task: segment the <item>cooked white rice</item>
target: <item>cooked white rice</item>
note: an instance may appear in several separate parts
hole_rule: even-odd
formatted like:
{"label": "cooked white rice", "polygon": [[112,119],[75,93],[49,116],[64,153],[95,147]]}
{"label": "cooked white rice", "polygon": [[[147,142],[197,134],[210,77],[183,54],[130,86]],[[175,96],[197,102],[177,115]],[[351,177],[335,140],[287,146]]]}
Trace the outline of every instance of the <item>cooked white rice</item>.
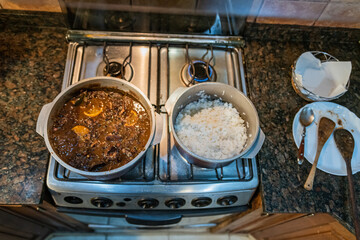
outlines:
{"label": "cooked white rice", "polygon": [[181,142],[192,152],[203,157],[213,159],[223,159],[230,158],[239,154],[243,149],[247,140],[245,121],[240,116],[237,110],[229,103],[224,102],[219,99],[211,101],[209,96],[202,95],[200,99],[189,104],[185,108],[181,110],[176,119],[175,126],[175,131]]}

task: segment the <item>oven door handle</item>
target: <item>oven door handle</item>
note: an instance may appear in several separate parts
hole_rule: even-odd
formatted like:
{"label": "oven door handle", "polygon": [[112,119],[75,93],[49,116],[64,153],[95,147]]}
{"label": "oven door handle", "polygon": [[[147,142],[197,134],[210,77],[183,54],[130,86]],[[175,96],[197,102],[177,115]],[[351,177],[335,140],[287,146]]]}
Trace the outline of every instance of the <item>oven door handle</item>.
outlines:
{"label": "oven door handle", "polygon": [[126,214],[125,219],[128,223],[137,225],[156,226],[175,224],[180,222],[182,218],[182,215],[172,214],[171,215],[167,214]]}

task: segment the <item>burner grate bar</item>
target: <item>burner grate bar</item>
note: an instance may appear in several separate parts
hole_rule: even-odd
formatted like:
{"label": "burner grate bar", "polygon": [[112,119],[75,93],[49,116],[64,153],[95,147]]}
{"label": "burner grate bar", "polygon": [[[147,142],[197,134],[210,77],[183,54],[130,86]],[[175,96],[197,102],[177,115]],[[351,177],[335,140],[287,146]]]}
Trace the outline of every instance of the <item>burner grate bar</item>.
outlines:
{"label": "burner grate bar", "polygon": [[218,170],[219,168],[216,168],[215,170],[217,179],[220,180],[224,179],[223,178],[223,167],[220,168],[220,169],[221,171],[219,176]]}

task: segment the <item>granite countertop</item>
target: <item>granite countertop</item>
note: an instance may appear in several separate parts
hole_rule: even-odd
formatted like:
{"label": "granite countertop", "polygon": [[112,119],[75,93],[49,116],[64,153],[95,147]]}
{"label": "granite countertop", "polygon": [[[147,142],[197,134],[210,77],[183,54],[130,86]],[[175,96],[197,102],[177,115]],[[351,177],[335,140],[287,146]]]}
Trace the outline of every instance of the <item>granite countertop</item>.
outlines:
{"label": "granite countertop", "polygon": [[[67,44],[65,40],[66,29],[64,25],[55,24],[59,16],[53,17],[57,14],[44,14],[38,18],[31,15],[14,16],[9,12],[0,14],[0,103],[0,204],[40,204],[45,184],[45,179],[49,157],[49,153],[42,138],[35,131],[37,118],[41,108],[44,104],[51,102],[60,91],[63,72],[65,67],[65,61],[67,50]],[[28,26],[30,22],[37,27]]]}
{"label": "granite countertop", "polygon": [[[248,25],[245,35],[246,39],[245,56],[246,71],[250,97],[257,108],[260,120],[260,125],[266,136],[264,145],[258,156],[261,181],[260,191],[262,195],[264,211],[268,213],[302,213],[329,212],[348,227],[353,225],[350,213],[350,199],[348,195],[347,177],[334,176],[317,169],[312,192],[305,190],[303,186],[305,182],[312,165],[305,160],[302,166],[297,165],[297,148],[293,140],[292,131],[292,125],[294,117],[301,107],[309,103],[296,94],[291,85],[291,66],[298,57],[305,51],[323,51],[337,57],[340,61],[352,61],[352,72],[350,78],[350,87],[347,93],[334,102],[346,107],[360,117],[360,43],[360,30],[354,30],[261,25]],[[358,207],[360,210],[360,171],[354,177]]]}
{"label": "granite countertop", "polygon": [[[298,166],[296,159],[297,149],[292,138],[292,123],[295,113],[307,103],[294,92],[291,85],[291,65],[301,53],[311,50],[319,50],[327,52],[342,60],[352,60],[352,69],[350,90],[342,97],[334,102],[344,105],[359,116],[360,112],[360,47],[358,43],[360,37],[359,30],[335,29],[249,24],[245,31],[246,46],[244,55],[249,94],[259,113],[261,127],[266,135],[266,139],[258,158],[261,179],[260,190],[263,200],[264,211],[270,213],[297,213],[330,212],[349,228],[352,224],[349,208],[348,186],[346,177],[333,176],[319,170],[316,173],[313,191],[306,191],[303,186],[311,166],[306,160],[302,166]],[[53,100],[60,91],[68,45],[65,40],[66,29],[58,14],[43,14],[39,18],[29,15],[13,17],[10,12],[0,13],[0,36],[2,40],[0,46],[0,106],[0,187],[1,191],[0,204],[37,204],[41,202],[45,181],[49,155],[43,140],[35,131],[36,120],[42,106]],[[360,183],[360,173],[354,175],[356,183]],[[360,196],[360,184],[356,184],[357,196]],[[29,26],[29,17],[34,24]]]}

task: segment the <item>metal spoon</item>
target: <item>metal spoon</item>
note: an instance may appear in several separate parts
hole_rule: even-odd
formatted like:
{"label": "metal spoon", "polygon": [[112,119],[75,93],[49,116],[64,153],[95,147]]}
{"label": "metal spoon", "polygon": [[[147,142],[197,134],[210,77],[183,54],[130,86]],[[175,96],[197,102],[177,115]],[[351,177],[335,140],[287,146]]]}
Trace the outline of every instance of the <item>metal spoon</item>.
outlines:
{"label": "metal spoon", "polygon": [[314,113],[312,109],[308,107],[306,107],[302,109],[299,119],[301,124],[303,127],[302,139],[300,144],[299,147],[298,156],[297,160],[299,165],[300,165],[303,163],[304,159],[304,150],[306,131],[306,127],[311,125],[315,118],[315,117]]}
{"label": "metal spoon", "polygon": [[332,120],[325,117],[322,117],[319,122],[318,131],[318,138],[316,155],[311,169],[306,181],[304,187],[307,190],[312,190],[313,188],[313,183],[317,166],[317,165],[321,151],[324,145],[332,133],[335,128],[336,124]]}
{"label": "metal spoon", "polygon": [[348,130],[344,129],[336,129],[334,133],[334,137],[336,145],[345,161],[347,170],[347,176],[349,184],[350,200],[351,200],[353,220],[354,221],[355,231],[357,239],[360,239],[360,229],[359,220],[355,196],[355,191],[353,181],[351,164],[351,160],[353,155],[354,147],[354,139],[352,135]]}

